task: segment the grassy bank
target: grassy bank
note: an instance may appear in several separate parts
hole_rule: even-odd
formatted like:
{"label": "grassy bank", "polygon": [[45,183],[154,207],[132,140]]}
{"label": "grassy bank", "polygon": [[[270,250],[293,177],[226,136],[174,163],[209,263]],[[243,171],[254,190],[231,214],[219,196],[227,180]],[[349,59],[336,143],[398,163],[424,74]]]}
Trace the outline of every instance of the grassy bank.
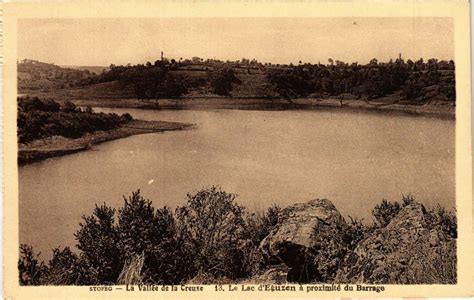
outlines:
{"label": "grassy bank", "polygon": [[156,132],[161,132],[173,130],[180,130],[191,127],[191,124],[157,121],[151,121],[133,120],[117,128],[105,131],[98,131],[91,133],[87,133],[83,136],[78,138],[68,138],[61,136],[54,136],[38,139],[26,144],[19,144],[18,155],[18,160],[19,164],[25,164],[41,160],[52,157],[65,155],[90,149],[93,145],[134,135]]}

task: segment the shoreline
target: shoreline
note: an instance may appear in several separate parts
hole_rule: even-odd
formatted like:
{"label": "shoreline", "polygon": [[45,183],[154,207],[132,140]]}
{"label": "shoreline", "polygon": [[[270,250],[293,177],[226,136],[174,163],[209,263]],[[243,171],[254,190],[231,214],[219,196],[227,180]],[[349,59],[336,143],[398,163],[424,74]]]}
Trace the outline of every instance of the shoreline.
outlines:
{"label": "shoreline", "polygon": [[341,101],[337,95],[332,98],[315,98],[307,97],[292,99],[291,102],[279,97],[249,95],[229,97],[225,97],[212,94],[189,95],[174,99],[162,99],[138,100],[122,93],[112,95],[81,93],[82,89],[71,89],[67,90],[45,91],[22,91],[20,96],[26,96],[52,99],[59,102],[68,100],[79,106],[85,106],[111,108],[128,108],[149,109],[153,110],[160,109],[180,110],[189,109],[201,110],[208,109],[267,110],[289,110],[300,109],[304,110],[329,109],[350,109],[360,111],[367,111],[397,113],[454,119],[456,109],[455,102],[447,101],[436,98],[429,99],[422,105],[404,100],[400,95],[396,93],[387,95],[383,97],[370,100],[347,97]]}
{"label": "shoreline", "polygon": [[154,121],[133,120],[115,129],[104,131],[97,131],[92,133],[88,133],[79,138],[73,139],[60,136],[54,136],[41,139],[35,140],[27,144],[19,144],[18,149],[18,163],[20,166],[43,160],[48,158],[62,156],[91,149],[93,145],[134,135],[169,131],[189,129],[196,125],[190,124],[174,122]]}
{"label": "shoreline", "polygon": [[412,115],[416,115],[441,118],[446,119],[455,119],[456,106],[452,105],[443,104],[428,104],[420,105],[393,103],[388,103],[375,100],[370,102],[353,99],[343,100],[342,107],[339,99],[321,99],[301,98],[293,100],[294,104],[282,99],[248,98],[193,98],[171,99],[159,99],[158,104],[153,100],[148,101],[133,99],[90,99],[72,100],[77,106],[85,106],[109,108],[131,108],[157,110],[161,109],[176,110],[185,110],[226,109],[249,110],[311,110],[326,109],[330,110],[335,109],[349,109],[355,111],[366,111]]}

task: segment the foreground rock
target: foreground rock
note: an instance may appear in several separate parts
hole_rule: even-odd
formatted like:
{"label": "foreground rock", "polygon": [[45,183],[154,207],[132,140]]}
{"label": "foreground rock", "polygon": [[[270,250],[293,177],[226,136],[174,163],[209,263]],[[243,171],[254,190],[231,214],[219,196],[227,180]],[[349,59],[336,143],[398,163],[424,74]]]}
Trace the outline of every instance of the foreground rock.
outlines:
{"label": "foreground rock", "polygon": [[339,270],[336,280],[337,282],[352,283],[407,284],[449,284],[456,283],[456,245],[455,240],[440,229],[437,225],[433,215],[427,212],[422,204],[414,202],[404,207],[391,221],[386,227],[376,230],[370,235],[359,243],[353,252],[346,257],[345,266]]}
{"label": "foreground rock", "polygon": [[315,233],[324,235],[326,231],[337,229],[343,230],[347,225],[344,219],[332,203],[326,199],[316,199],[305,203],[300,203],[287,207],[280,212],[277,227],[260,243],[260,249],[266,262],[273,265],[284,263],[290,268],[287,275],[287,280],[291,282],[303,282],[318,281],[319,275],[313,263],[313,258],[316,254],[313,245],[316,238]]}

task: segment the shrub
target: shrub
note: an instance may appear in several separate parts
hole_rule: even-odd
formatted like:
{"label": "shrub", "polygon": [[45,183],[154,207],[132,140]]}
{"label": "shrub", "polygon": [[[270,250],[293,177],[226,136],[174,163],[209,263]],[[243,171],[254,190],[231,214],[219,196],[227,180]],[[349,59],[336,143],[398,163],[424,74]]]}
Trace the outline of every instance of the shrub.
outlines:
{"label": "shrub", "polygon": [[99,283],[96,270],[84,260],[73,253],[71,251],[69,247],[65,247],[62,251],[59,248],[53,249],[53,256],[48,265],[47,271],[43,280],[45,284],[52,285],[90,285]]}
{"label": "shrub", "polygon": [[266,262],[263,258],[258,248],[259,248],[261,241],[274,229],[278,222],[278,215],[282,208],[274,204],[262,213],[251,213],[246,215],[245,222],[245,233],[243,237],[244,241],[242,249],[244,253],[242,264],[243,268],[247,274],[256,274],[261,269],[266,266]]}
{"label": "shrub", "polygon": [[117,230],[119,235],[119,248],[127,260],[135,255],[150,250],[157,241],[155,240],[159,238],[155,233],[155,211],[151,201],[142,197],[139,190],[131,194],[133,195],[128,198],[124,197],[124,206],[119,209],[118,224]]}
{"label": "shrub", "polygon": [[402,194],[402,206],[404,207],[411,204],[415,202],[415,197],[410,194],[406,195]]}
{"label": "shrub", "polygon": [[243,208],[234,202],[236,195],[227,193],[216,187],[212,187],[187,195],[187,205],[177,208],[176,213],[179,226],[179,233],[185,242],[186,251],[193,257],[192,265],[194,276],[197,272],[214,275],[216,277],[227,277],[233,279],[247,276],[242,264],[243,254],[241,242],[244,234],[245,224],[243,216]]}
{"label": "shrub", "polygon": [[442,207],[438,204],[435,208],[431,213],[433,216],[435,221],[435,225],[437,226],[444,232],[453,238],[457,238],[457,219],[455,213],[447,210],[443,207]]}
{"label": "shrub", "polygon": [[374,230],[374,226],[368,226],[363,224],[361,220],[349,216],[350,221],[347,228],[343,232],[343,240],[349,249],[350,250],[354,250],[358,243],[369,235]]}
{"label": "shrub", "polygon": [[35,255],[32,247],[25,244],[20,244],[20,256],[18,264],[19,275],[19,279],[20,285],[37,285],[41,284],[41,278],[45,271],[45,267],[43,263],[38,260],[39,254]]}
{"label": "shrub", "polygon": [[58,112],[60,109],[60,104],[54,101],[49,99],[41,100],[37,97],[29,98],[31,97],[27,97],[25,98],[17,98],[18,104],[18,109],[24,111],[30,111],[35,110],[47,112]]}
{"label": "shrub", "polygon": [[120,120],[121,118],[121,123],[127,123],[133,120],[133,118],[129,113],[125,113],[121,115]]}
{"label": "shrub", "polygon": [[[167,207],[155,209],[150,200],[144,198],[139,190],[124,198],[124,206],[118,210],[118,221],[114,219],[116,210],[104,204],[95,208],[91,216],[84,216],[79,229],[75,234],[79,253],[74,253],[69,247],[54,249],[52,258],[47,265],[40,261],[30,246],[21,245],[18,264],[20,285],[83,285],[141,283],[167,284],[228,282],[243,278],[249,278],[263,269],[264,265],[258,248],[261,242],[277,225],[281,208],[274,204],[263,213],[246,213],[244,208],[234,202],[237,195],[228,193],[212,185],[193,194],[188,194],[186,205],[177,208],[175,214]],[[311,246],[304,250],[304,264],[291,269],[287,276],[288,281],[307,282],[314,280],[327,283],[358,276],[363,272],[374,272],[377,262],[371,259],[359,264],[362,269],[350,269],[358,259],[354,249],[378,227],[387,225],[401,209],[415,201],[412,195],[402,197],[402,204],[389,202],[385,199],[372,210],[377,223],[368,227],[360,220],[349,217],[349,223],[321,223],[313,229]],[[443,230],[442,242],[435,246],[426,247],[426,243],[431,243],[431,236],[426,235],[414,241],[420,245],[401,247],[399,257],[410,257],[410,266],[395,260],[387,261],[380,272],[371,274],[368,280],[407,284],[424,283],[456,283],[456,255],[454,250],[457,234],[457,222],[455,214],[438,206],[428,213],[423,211],[428,229]]]}
{"label": "shrub", "polygon": [[122,268],[123,262],[118,246],[119,239],[119,235],[114,225],[114,219],[115,209],[107,206],[104,204],[101,206],[96,206],[91,216],[83,216],[83,222],[79,224],[80,228],[75,234],[75,237],[78,242],[77,248],[82,251],[83,256],[90,266],[96,270],[98,281],[102,284],[110,284],[115,282]]}
{"label": "shrub", "polygon": [[389,223],[393,217],[395,217],[402,208],[402,206],[397,202],[390,202],[385,199],[383,199],[381,203],[376,205],[372,210],[372,214],[378,227],[384,227],[389,224]]}
{"label": "shrub", "polygon": [[78,109],[75,104],[70,101],[66,101],[61,107],[61,111],[65,112],[66,113],[73,113],[78,112]]}
{"label": "shrub", "polygon": [[333,281],[348,252],[348,245],[346,240],[345,232],[347,228],[338,223],[326,224],[322,222],[314,228],[313,235],[313,244],[311,247],[311,252],[306,254],[309,255],[310,267],[316,269],[317,273],[316,278],[319,282],[329,282]]}
{"label": "shrub", "polygon": [[236,77],[233,69],[229,67],[221,67],[208,72],[208,76],[210,84],[213,90],[216,94],[225,96],[229,96],[232,89],[232,83],[240,83],[240,80]]}
{"label": "shrub", "polygon": [[178,98],[182,95],[187,92],[186,85],[185,87],[184,81],[185,81],[183,77],[179,76],[174,77],[169,74],[167,74],[162,87],[162,93],[164,97],[174,98]]}
{"label": "shrub", "polygon": [[260,243],[271,231],[278,223],[278,216],[281,209],[278,205],[274,204],[263,213],[252,213],[247,216],[246,221],[246,230],[248,238],[252,241],[252,243],[258,247]]}
{"label": "shrub", "polygon": [[131,195],[128,199],[124,197],[124,206],[119,210],[118,227],[119,240],[118,245],[121,253],[126,260],[130,261],[140,255],[144,256],[144,261],[142,275],[144,280],[155,283],[168,284],[175,284],[180,282],[183,278],[187,276],[188,268],[186,264],[182,259],[186,256],[176,235],[176,226],[173,214],[169,209],[165,207],[155,211],[151,201],[142,197],[139,190]]}
{"label": "shrub", "polygon": [[156,210],[155,217],[155,229],[154,233],[157,238],[157,241],[150,250],[145,262],[144,276],[145,280],[160,284],[179,284],[189,276],[190,272],[189,263],[193,258],[189,254],[185,252],[184,241],[179,239],[177,232],[177,225],[172,211],[166,207]]}

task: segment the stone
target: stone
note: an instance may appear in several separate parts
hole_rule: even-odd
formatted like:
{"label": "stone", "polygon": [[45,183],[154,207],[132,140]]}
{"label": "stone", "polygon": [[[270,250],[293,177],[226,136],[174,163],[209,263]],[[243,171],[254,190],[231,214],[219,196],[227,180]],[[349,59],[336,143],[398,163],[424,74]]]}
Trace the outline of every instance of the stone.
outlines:
{"label": "stone", "polygon": [[288,273],[288,281],[308,282],[317,277],[314,266],[311,265],[311,261],[307,261],[307,253],[313,244],[315,238],[315,232],[322,234],[329,229],[340,228],[341,230],[347,227],[346,222],[334,205],[328,199],[316,199],[304,203],[300,203],[287,207],[280,212],[278,223],[268,236],[263,239],[260,245],[260,250],[264,258],[268,263],[273,264],[283,263],[291,268]]}
{"label": "stone", "polygon": [[[455,240],[440,229],[434,221],[432,215],[428,213],[422,204],[414,202],[405,206],[389,223],[386,227],[377,229],[357,245],[353,252],[347,258],[343,268],[339,270],[336,279],[339,283],[402,284],[416,284],[451,283],[456,280],[455,270],[456,260],[455,252],[456,247]],[[382,247],[374,246],[381,243]],[[440,273],[441,269],[444,273]]]}

